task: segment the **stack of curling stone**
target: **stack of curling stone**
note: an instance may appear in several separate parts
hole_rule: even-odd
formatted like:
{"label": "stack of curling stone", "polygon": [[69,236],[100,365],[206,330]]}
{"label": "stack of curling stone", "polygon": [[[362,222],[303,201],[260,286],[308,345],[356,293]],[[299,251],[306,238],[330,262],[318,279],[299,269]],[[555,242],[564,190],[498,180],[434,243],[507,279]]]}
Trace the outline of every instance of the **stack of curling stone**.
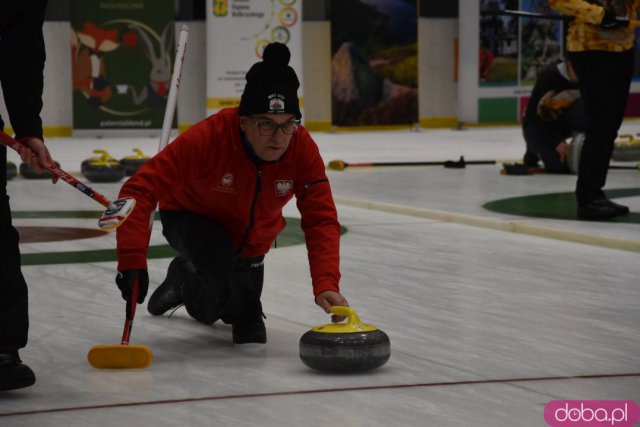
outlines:
{"label": "stack of curling stone", "polygon": [[150,158],[147,156],[145,156],[143,152],[137,148],[132,149],[137,154],[132,156],[127,156],[121,159],[120,162],[124,167],[125,169],[126,176],[131,176]]}
{"label": "stack of curling stone", "polygon": [[351,307],[335,306],[330,309],[333,314],[347,317],[347,323],[329,324],[322,325],[313,328],[302,336],[299,343],[299,351],[301,360],[306,366],[320,371],[348,373],[353,372],[363,372],[377,368],[385,364],[390,357],[390,342],[387,334],[374,326],[361,323],[359,317]]}
{"label": "stack of curling stone", "polygon": [[612,160],[621,161],[636,161],[640,160],[640,140],[635,140],[633,135],[626,134],[619,137],[623,140],[616,141],[612,155]]}
{"label": "stack of curling stone", "polygon": [[[45,170],[40,174],[36,173],[34,169],[26,163],[22,162],[19,167],[19,172],[21,176],[27,179],[51,179],[52,175],[51,171]],[[59,162],[54,161],[55,165],[59,168],[60,166]]]}
{"label": "stack of curling stone", "polygon": [[18,172],[17,170],[17,166],[13,162],[9,161],[7,161],[6,168],[6,180],[8,181],[16,177],[16,176]]}
{"label": "stack of curling stone", "polygon": [[125,174],[125,168],[121,163],[109,155],[108,151],[96,149],[92,151],[97,154],[101,154],[101,157],[88,158],[81,163],[81,172],[86,179],[92,182],[98,182],[102,183],[113,182],[117,182],[124,178]]}

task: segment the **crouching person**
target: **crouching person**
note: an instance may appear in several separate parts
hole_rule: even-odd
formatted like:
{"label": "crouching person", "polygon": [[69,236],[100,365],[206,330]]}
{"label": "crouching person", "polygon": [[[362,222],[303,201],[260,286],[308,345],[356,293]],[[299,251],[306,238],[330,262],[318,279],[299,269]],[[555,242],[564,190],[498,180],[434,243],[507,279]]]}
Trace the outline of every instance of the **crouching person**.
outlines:
{"label": "crouching person", "polygon": [[[119,197],[134,197],[138,203],[130,217],[117,231],[118,274],[116,282],[125,300],[131,299],[133,277],[139,277],[138,304],[144,301],[148,286],[146,257],[150,234],[150,217],[159,203],[163,233],[169,243],[180,255],[170,263],[166,278],[149,299],[148,311],[157,317],[183,304],[194,319],[209,325],[219,320],[232,325],[233,343],[266,343],[266,332],[261,302],[263,283],[264,256],[285,224],[281,209],[295,196],[305,237],[316,304],[329,314],[331,305],[349,305],[339,291],[339,250],[340,228],[324,164],[316,144],[300,122],[301,116],[297,94],[299,82],[295,72],[289,65],[290,53],[285,44],[271,43],[264,51],[263,60],[253,65],[246,76],[246,84],[239,107],[224,109],[193,126],[145,164],[122,187]],[[334,323],[344,319],[333,315]]]}

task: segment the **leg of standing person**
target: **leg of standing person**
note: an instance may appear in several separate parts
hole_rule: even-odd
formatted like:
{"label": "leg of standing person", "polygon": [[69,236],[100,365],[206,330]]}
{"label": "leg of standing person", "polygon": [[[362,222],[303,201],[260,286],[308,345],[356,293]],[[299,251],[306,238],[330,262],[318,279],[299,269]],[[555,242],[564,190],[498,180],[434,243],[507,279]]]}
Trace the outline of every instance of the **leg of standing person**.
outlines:
{"label": "leg of standing person", "polygon": [[35,376],[29,367],[21,363],[17,350],[26,347],[29,324],[28,317],[28,294],[27,285],[21,272],[19,246],[19,237],[17,231],[12,224],[9,200],[6,190],[6,147],[0,146],[0,153],[0,390],[8,390],[22,388],[34,384]]}
{"label": "leg of standing person", "polygon": [[606,199],[603,189],[605,185],[611,156],[618,131],[623,119],[628,97],[634,62],[633,52],[630,50],[623,52],[588,51],[570,53],[571,60],[579,82],[581,94],[585,104],[588,121],[583,148],[581,153],[578,178],[576,186],[576,197],[578,205],[578,217],[585,219],[607,219],[630,212],[628,208],[614,203]]}

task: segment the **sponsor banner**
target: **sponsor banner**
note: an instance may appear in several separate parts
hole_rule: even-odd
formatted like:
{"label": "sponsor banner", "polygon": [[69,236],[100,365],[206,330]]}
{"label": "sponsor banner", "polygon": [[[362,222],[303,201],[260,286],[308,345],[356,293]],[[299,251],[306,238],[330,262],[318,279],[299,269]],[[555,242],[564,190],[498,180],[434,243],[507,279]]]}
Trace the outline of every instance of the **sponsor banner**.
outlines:
{"label": "sponsor banner", "polygon": [[402,0],[332,0],[331,4],[332,72],[332,125],[343,126],[412,125],[418,123],[417,2]]}
{"label": "sponsor banner", "polygon": [[212,114],[223,108],[238,106],[245,86],[245,75],[253,64],[261,60],[264,47],[271,42],[285,43],[291,51],[291,60],[289,64],[295,71],[301,84],[297,94],[302,100],[302,36],[301,32],[302,0],[206,0],[207,49],[207,114]]}
{"label": "sponsor banner", "polygon": [[[560,20],[507,16],[482,16],[481,10],[516,10],[544,14],[558,13],[550,8],[548,0],[460,0],[460,9],[466,12],[460,15],[460,34],[458,113],[459,121],[465,123],[486,123],[515,122],[521,119],[538,75],[545,67],[560,60],[565,53],[563,36],[565,24]],[[632,94],[640,92],[640,64],[637,63],[626,115],[636,117],[640,108],[638,97]],[[640,40],[636,37],[636,53],[640,59]]]}
{"label": "sponsor banner", "polygon": [[174,0],[71,0],[71,45],[73,96],[73,129],[161,129],[172,75],[175,53]]}

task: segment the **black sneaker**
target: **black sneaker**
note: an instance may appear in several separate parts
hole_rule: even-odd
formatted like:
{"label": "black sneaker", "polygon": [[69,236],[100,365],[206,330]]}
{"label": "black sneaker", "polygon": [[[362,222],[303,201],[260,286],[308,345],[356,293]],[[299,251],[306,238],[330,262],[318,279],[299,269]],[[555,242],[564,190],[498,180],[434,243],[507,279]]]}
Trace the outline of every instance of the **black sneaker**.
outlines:
{"label": "black sneaker", "polygon": [[234,344],[259,343],[264,345],[267,341],[265,325],[261,314],[258,318],[240,319],[232,324],[232,335]]}
{"label": "black sneaker", "polygon": [[158,316],[183,304],[182,287],[183,283],[190,277],[196,273],[196,270],[192,263],[184,256],[178,256],[172,260],[168,268],[166,278],[162,283],[154,292],[149,299],[147,307],[148,312],[154,316]]}
{"label": "black sneaker", "polygon": [[0,391],[14,390],[27,387],[33,385],[35,382],[35,376],[32,370],[27,365],[23,364],[18,356],[16,351],[16,353],[0,353]]}
{"label": "black sneaker", "polygon": [[[578,204],[577,213],[578,218],[590,220],[607,220],[623,214],[621,209],[614,207],[615,204],[621,208],[625,208],[624,206],[618,205],[604,198]],[[628,207],[626,212],[628,214]]]}

